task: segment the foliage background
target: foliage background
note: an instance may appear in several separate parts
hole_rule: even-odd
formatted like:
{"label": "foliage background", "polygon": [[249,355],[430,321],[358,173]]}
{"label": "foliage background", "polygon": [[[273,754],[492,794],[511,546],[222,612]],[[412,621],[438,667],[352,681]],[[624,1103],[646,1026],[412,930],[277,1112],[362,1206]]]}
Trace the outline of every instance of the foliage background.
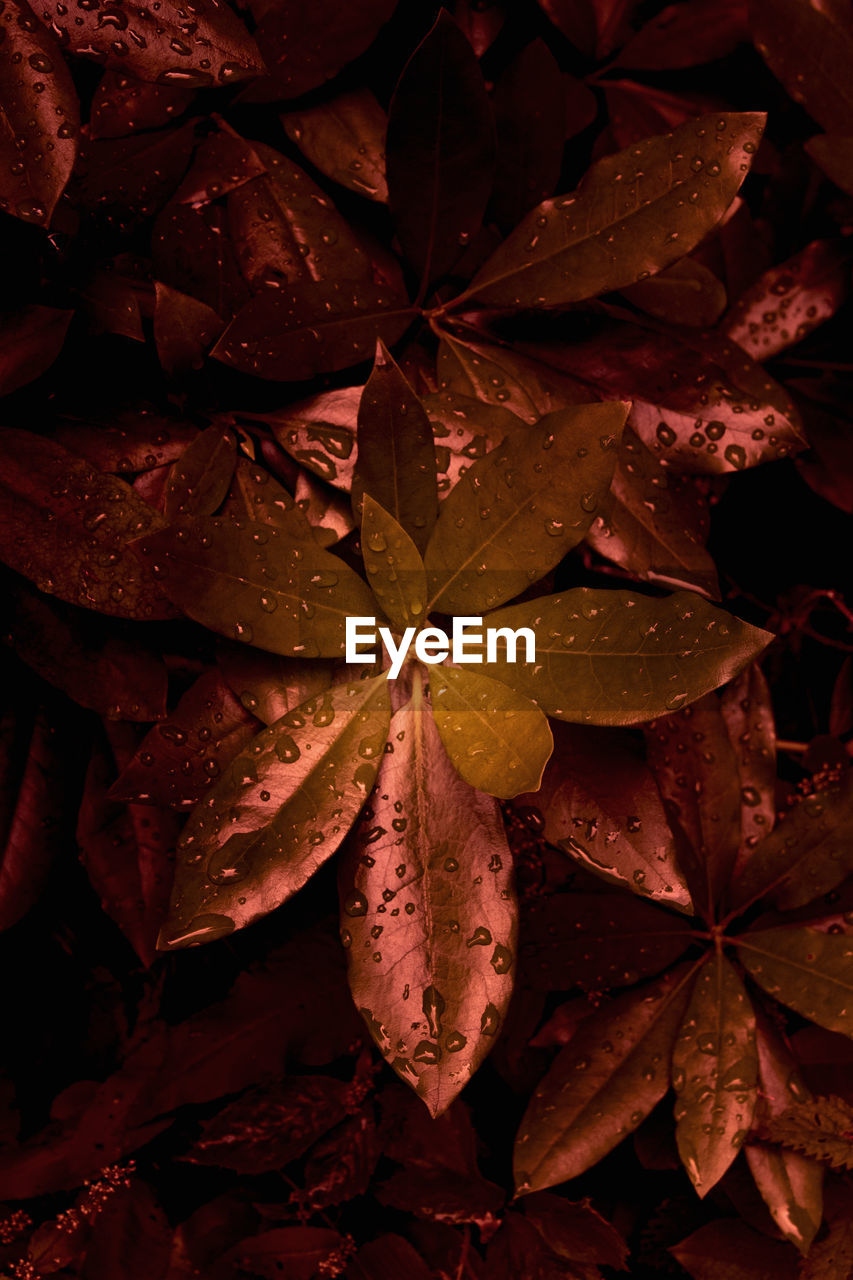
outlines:
{"label": "foliage background", "polygon": [[[847,937],[848,742],[853,731],[850,642],[849,231],[853,221],[849,62],[853,24],[847,5],[690,0],[670,6],[621,0],[459,1],[452,16],[481,65],[487,114],[453,122],[474,140],[497,119],[498,177],[471,210],[476,164],[455,173],[423,292],[422,171],[399,149],[394,217],[382,201],[384,116],[406,62],[439,16],[433,3],[212,6],[145,6],[143,46],[124,40],[132,8],[104,2],[30,9],[7,0],[0,17],[2,535],[5,597],[0,892],[5,1006],[0,1111],[0,1258],[5,1276],[82,1275],[92,1280],[249,1276],[555,1277],[606,1274],[844,1277],[853,1267],[850,1046],[842,993],[853,981],[841,950],[827,961],[817,1012],[758,999],[803,1077],[780,1118],[758,1113],[750,1140],[815,1159],[827,1169],[823,1224],[803,1257],[805,1229],[779,1230],[780,1187],[761,1196],[743,1153],[700,1201],[674,1147],[671,1093],[622,1143],[558,1188],[513,1201],[512,1150],[532,1094],[585,1015],[599,1015],[675,957],[615,952],[614,911],[627,931],[651,906],[583,870],[540,796],[502,805],[522,909],[519,971],[507,1027],[464,1094],[436,1121],[382,1063],[349,999],[331,863],[274,914],[210,946],[162,956],[153,948],[167,911],[175,845],[185,812],[260,721],[218,673],[243,660],[193,623],[123,619],[119,597],[84,611],[77,548],[49,549],[26,512],[62,509],[64,491],[34,442],[40,436],[131,482],[149,508],[181,507],[180,455],[212,423],[271,472],[346,559],[357,539],[347,501],[326,481],[341,441],[291,406],[337,390],[349,433],[370,368],[377,332],[440,421],[435,329],[472,341],[449,304],[532,205],[576,187],[593,162],[700,117],[766,111],[767,127],[740,195],[674,275],[597,298],[556,298],[557,314],[465,316],[509,360],[502,384],[473,386],[493,434],[524,397],[559,396],[566,374],[597,396],[656,406],[645,425],[674,463],[665,476],[653,453],[621,454],[621,491],[545,586],[631,587],[656,597],[685,584],[776,636],[750,691],[764,746],[778,738],[778,782],[762,781],[765,816],[825,788],[840,841],[825,895],[792,903],[834,938]],[[357,261],[362,297],[417,298],[434,323],[346,330],[347,351],[294,341],[285,312],[311,326]],[[160,786],[172,786],[186,734],[228,727],[220,757],[200,747],[176,784],[177,808],[107,797],[119,773],[138,801],[141,739],[191,689],[196,697],[161,738]],[[557,724],[558,758],[614,790],[619,811],[619,751],[642,735],[580,736]],[[711,403],[774,425],[747,461],[706,451]],[[345,221],[288,187],[284,215],[258,186],[273,160],[238,139],[270,146],[307,172]],[[597,950],[547,949],[555,911],[563,928],[608,919]],[[209,357],[226,321],[247,307],[252,359]],[[732,783],[719,761],[692,752],[686,779],[718,800]],[[734,337],[774,381],[742,381],[719,352]],[[285,669],[260,665],[249,681],[263,702]],[[408,123],[433,109],[429,84],[411,89]],[[284,334],[268,363],[253,364],[270,333]],[[483,450],[475,428],[459,465]],[[198,25],[215,36],[205,67]],[[791,879],[808,881],[811,850]],[[689,734],[678,715],[661,732]],[[457,79],[469,64],[448,54]]]}

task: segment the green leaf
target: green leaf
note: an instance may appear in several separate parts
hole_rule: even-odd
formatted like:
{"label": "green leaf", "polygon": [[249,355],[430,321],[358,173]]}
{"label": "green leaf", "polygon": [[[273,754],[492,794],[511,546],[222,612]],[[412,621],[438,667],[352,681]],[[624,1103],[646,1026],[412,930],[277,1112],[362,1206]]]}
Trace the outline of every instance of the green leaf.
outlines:
{"label": "green leaf", "polygon": [[[804,1255],[808,1253],[823,1216],[823,1171],[817,1163],[793,1151],[775,1148],[764,1142],[749,1141],[745,1149],[745,1156],[757,1187],[779,1229]],[[806,1101],[809,1095],[800,1077],[794,1056],[769,1019],[757,1009],[756,1044],[759,1063],[759,1101],[756,1113],[756,1122],[763,1136],[782,1120],[788,1109]]]}
{"label": "green leaf", "polygon": [[748,1134],[756,1102],[758,1059],[755,1044],[755,1016],[748,993],[735,969],[719,949],[708,958],[699,974],[674,1047],[672,1060],[673,1082],[677,1097],[675,1111],[678,1152],[700,1198],[713,1188],[733,1162]]}
{"label": "green leaf", "polygon": [[732,885],[730,897],[731,908],[741,911],[760,898],[767,897],[783,910],[801,906],[836,887],[853,869],[853,772],[847,771],[838,785],[799,801],[768,836],[755,848]]}
{"label": "green leaf", "polygon": [[431,713],[416,691],[415,698],[395,714],[376,787],[341,872],[343,941],[348,950],[350,984],[354,1000],[383,1054],[404,1081],[414,1089],[435,1117],[448,1107],[488,1053],[503,1022],[513,985],[516,919],[510,855],[496,801],[467,787],[444,752]]}
{"label": "green leaf", "polygon": [[759,985],[784,1004],[823,1027],[853,1037],[853,952],[849,938],[842,934],[825,933],[813,928],[778,927],[749,932],[736,939],[742,962]]}
{"label": "green leaf", "polygon": [[536,664],[508,663],[499,650],[498,660],[483,669],[537,702],[547,714],[561,719],[592,724],[635,724],[684,706],[731,679],[769,643],[773,636],[722,611],[695,594],[681,592],[660,600],[624,591],[579,588],[560,595],[545,597],[493,612],[484,619],[486,627],[532,627],[536,637]]}
{"label": "green leaf", "polygon": [[821,0],[817,5],[805,0],[777,0],[770,9],[760,0],[750,0],[750,17],[753,39],[759,52],[791,95],[827,131],[848,132],[853,111],[853,92],[849,71],[853,54],[853,18],[844,0]]}
{"label": "green leaf", "polygon": [[469,669],[436,664],[430,671],[430,693],[435,721],[444,746],[455,768],[471,786],[503,799],[537,789],[554,744],[547,719],[536,705],[501,683]]}
{"label": "green leaf", "polygon": [[464,296],[486,306],[505,308],[560,307],[633,284],[688,254],[721,219],[741,185],[762,134],[765,117],[762,113],[718,113],[691,120],[669,134],[646,139],[633,147],[597,161],[574,194],[545,201],[530,213],[485,264]]}
{"label": "green leaf", "polygon": [[559,1053],[527,1108],[516,1142],[514,1159],[516,1187],[519,1193],[541,1190],[580,1175],[613,1149],[629,1133],[633,1131],[665,1095],[670,1085],[669,1057],[688,998],[695,965],[685,965],[659,982],[627,992],[581,1021],[569,1044]]}
{"label": "green leaf", "polygon": [[195,440],[172,466],[166,484],[164,498],[164,514],[170,523],[182,516],[208,516],[213,514],[225,500],[236,464],[236,442],[231,430],[213,425],[201,432]]}
{"label": "green leaf", "polygon": [[842,1098],[833,1096],[802,1099],[792,1103],[778,1114],[767,1119],[763,1126],[763,1133],[771,1140],[837,1169],[853,1170],[853,1145],[849,1139],[853,1128],[853,1106]]}
{"label": "green leaf", "polygon": [[435,449],[430,421],[418,398],[381,341],[377,346],[374,369],[364,389],[358,409],[358,451],[353,480],[353,509],[358,518],[364,493],[369,493],[400,524],[423,554],[436,519],[438,507]]}
{"label": "green leaf", "polygon": [[0,558],[44,592],[85,608],[120,617],[148,620],[174,617],[176,613],[147,564],[139,562],[129,548],[131,541],[163,526],[162,516],[140,498],[123,479],[104,474],[49,439],[7,426],[0,433]]}
{"label": "green leaf", "polygon": [[373,785],[383,754],[390,718],[390,700],[384,675],[356,683],[336,686],[302,704],[259,734],[232,762],[220,780],[191,815],[178,844],[176,877],[170,914],[158,945],[165,950],[214,940],[270,912],[295,893],[336,850],[351,827]]}
{"label": "green leaf", "polygon": [[629,406],[615,403],[566,408],[543,417],[535,427],[513,433],[503,444],[470,466],[445,501],[425,555],[431,605],[443,612],[462,614],[493,607],[520,593],[554,567],[587,532],[599,504],[609,487],[616,459],[616,448]]}
{"label": "green leaf", "polygon": [[693,904],[677,860],[675,845],[655,779],[642,758],[632,737],[615,731],[557,723],[553,726],[555,749],[537,793],[518,798],[519,811],[528,815],[547,841],[563,849],[583,867],[604,880],[680,910],[691,910]]}
{"label": "green leaf", "polygon": [[344,650],[346,615],[373,616],[377,608],[368,587],[343,561],[312,543],[288,538],[272,525],[249,522],[237,523],[222,518],[202,518],[180,522],[141,541],[135,546],[142,563],[150,566],[163,590],[189,617],[222,635],[288,656],[338,657]]}
{"label": "green leaf", "polygon": [[425,569],[416,545],[400,524],[367,492],[363,498],[362,539],[362,553],[370,587],[382,609],[393,625],[403,630],[410,626],[419,626],[424,616],[427,591]]}
{"label": "green leaf", "polygon": [[391,100],[386,141],[389,202],[397,233],[405,254],[426,285],[449,271],[479,229],[493,183],[495,159],[495,136],[492,112],[479,64],[469,44],[447,12],[442,10],[435,24],[406,64]]}

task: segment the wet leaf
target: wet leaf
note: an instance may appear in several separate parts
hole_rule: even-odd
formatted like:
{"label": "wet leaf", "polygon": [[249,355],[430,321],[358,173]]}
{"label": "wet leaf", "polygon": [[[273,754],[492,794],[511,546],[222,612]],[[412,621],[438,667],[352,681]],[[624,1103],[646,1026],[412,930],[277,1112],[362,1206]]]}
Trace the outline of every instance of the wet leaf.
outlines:
{"label": "wet leaf", "polygon": [[187,809],[197,803],[237,753],[247,746],[259,728],[257,720],[244,709],[217,671],[213,670],[202,675],[183,696],[174,711],[148,732],[110,790],[109,799]]}
{"label": "wet leaf", "polygon": [[496,119],[498,158],[491,210],[500,227],[510,230],[535,206],[553,194],[560,177],[566,133],[566,96],[562,72],[544,42],[538,39],[521,51],[497,82],[492,99]]}
{"label": "wet leaf", "polygon": [[622,894],[573,892],[557,894],[531,902],[523,917],[521,957],[525,984],[544,991],[567,990],[579,987],[592,993],[635,984],[638,980],[655,976],[680,957],[690,944],[691,933],[684,921],[663,912],[650,904]]}
{"label": "wet leaf", "polygon": [[423,619],[426,600],[426,577],[423,563],[414,542],[392,516],[366,492],[363,501],[363,516],[361,533],[362,553],[370,587],[386,615],[395,627],[404,631],[409,626],[418,627]]}
{"label": "wet leaf", "polygon": [[302,472],[298,475],[295,487],[295,498],[297,509],[310,529],[313,537],[317,544],[326,547],[331,546],[343,539],[356,528],[350,503],[337,491],[307,472]]}
{"label": "wet leaf", "polygon": [[646,731],[648,759],[669,815],[673,816],[689,847],[681,850],[682,860],[694,898],[700,910],[710,913],[728,881],[735,863],[741,831],[741,790],[735,754],[720,709],[719,699],[712,693],[673,715],[653,721]]}
{"label": "wet leaf", "polygon": [[553,738],[546,718],[536,705],[506,686],[475,671],[437,664],[430,672],[430,693],[435,721],[445,749],[458,772],[471,786],[499,798],[511,798],[525,791],[536,791],[553,748]]}
{"label": "wet leaf", "polygon": [[598,553],[631,573],[637,579],[672,588],[686,587],[697,590],[713,599],[720,599],[715,563],[705,546],[710,522],[707,501],[689,478],[675,474],[659,460],[630,427],[625,426],[609,494],[603,499],[601,509],[587,533],[586,540]]}
{"label": "wet leaf", "polygon": [[172,466],[165,490],[164,515],[170,523],[182,517],[212,515],[221,505],[229,489],[236,461],[236,442],[232,432],[213,425],[200,434]]}
{"label": "wet leaf", "polygon": [[853,139],[846,135],[834,134],[827,134],[814,136],[805,143],[805,149],[826,176],[846,193],[850,195],[853,190]]}
{"label": "wet leaf", "polygon": [[296,540],[309,541],[313,539],[323,545],[320,539],[316,537],[316,527],[310,524],[302,507],[270,473],[244,456],[238,454],[231,487],[223,509],[223,514],[229,516],[238,523],[247,519],[253,522],[274,525]]}
{"label": "wet leaf", "polygon": [[177,459],[197,436],[197,429],[186,422],[159,415],[146,406],[110,414],[110,420],[106,421],[93,412],[83,421],[73,418],[59,419],[53,433],[53,440],[67,450],[86,459],[101,472],[122,474],[147,471],[165,466]]}
{"label": "wet leaf", "polygon": [[739,873],[762,838],[770,832],[776,820],[776,742],[775,725],[769,689],[759,666],[753,663],[722,691],[721,710],[726,729],[735,751],[741,788],[741,837],[734,873]]}
{"label": "wet leaf", "polygon": [[35,380],[51,366],[60,354],[73,312],[40,306],[22,308],[0,322],[0,394],[4,396]]}
{"label": "wet leaf", "polygon": [[83,139],[72,186],[74,200],[108,229],[127,233],[161,210],[185,171],[192,155],[195,132],[194,123],[190,121],[178,126],[118,139]]}
{"label": "wet leaf", "polygon": [[597,161],[574,195],[547,201],[531,212],[479,272],[466,295],[482,305],[505,308],[558,307],[630,285],[689,253],[721,218],[744,179],[762,133],[764,118],[760,113],[722,113],[683,125],[670,134],[650,138],[630,150]]}
{"label": "wet leaf", "polygon": [[753,1230],[744,1222],[736,1219],[719,1219],[701,1227],[677,1245],[670,1247],[669,1251],[694,1280],[795,1280],[798,1274],[796,1252],[791,1246]]}
{"label": "wet leaf", "polygon": [[661,600],[620,591],[579,588],[560,595],[549,596],[493,612],[483,622],[493,628],[530,626],[536,637],[536,665],[508,663],[500,648],[497,662],[488,663],[484,670],[536,701],[549,716],[590,724],[631,724],[646,721],[691,702],[737,675],[769,642],[771,635],[719,610],[700,597],[683,591]]}
{"label": "wet leaf", "polygon": [[72,20],[66,7],[56,2],[52,8],[38,9],[38,15],[55,34],[63,47],[76,54],[92,57],[101,64],[149,81],[193,88],[227,84],[259,74],[263,66],[255,42],[230,7],[215,0],[199,0],[189,20],[177,0],[163,0],[156,14],[146,9],[134,9],[123,0],[108,0],[76,12]]}
{"label": "wet leaf", "polygon": [[194,91],[174,84],[145,81],[118,71],[107,70],[93,96],[89,126],[90,136],[96,139],[123,137],[134,133],[158,128],[167,124],[184,113],[193,101]]}
{"label": "wet leaf", "polygon": [[811,1160],[817,1160],[835,1169],[849,1169],[853,1163],[853,1151],[849,1138],[853,1121],[853,1108],[842,1098],[831,1096],[814,1098],[808,1096],[791,1100],[781,1113],[766,1120],[764,1130],[770,1139],[788,1149],[803,1153]]}
{"label": "wet leaf", "polygon": [[699,262],[685,257],[645,280],[629,286],[621,292],[631,303],[655,318],[674,325],[710,326],[715,324],[725,309],[727,300],[725,287],[713,273]]}
{"label": "wet leaf", "polygon": [[757,282],[740,297],[724,320],[723,328],[755,361],[763,361],[801,341],[815,328],[834,315],[849,295],[850,260],[842,244],[817,239],[783,263],[764,272]]}
{"label": "wet leaf", "polygon": [[353,509],[359,513],[363,496],[366,492],[389,513],[423,554],[435,524],[438,506],[435,449],[430,421],[418,398],[381,341],[377,346],[374,368],[362,394],[358,410],[358,453],[353,476]]}
{"label": "wet leaf", "polygon": [[165,665],[158,655],[124,632],[108,631],[100,618],[37,593],[22,583],[7,591],[8,616],[3,640],[42,678],[69,695],[74,701],[110,719],[145,721],[162,719],[166,714],[167,673]]}
{"label": "wet leaf", "polygon": [[227,683],[246,711],[269,726],[305,701],[328,688],[332,681],[333,663],[319,660],[306,660],[281,657],[232,644],[222,645],[218,657],[218,665]]}
{"label": "wet leaf", "polygon": [[298,0],[254,0],[250,7],[258,23],[256,37],[269,73],[269,93],[260,98],[295,98],[322,85],[368,48],[396,8],[396,0],[372,0],[342,9],[336,0],[325,0],[307,7]]}
{"label": "wet leaf", "polygon": [[772,15],[760,0],[751,0],[749,14],[753,39],[758,51],[795,101],[802,104],[812,117],[826,130],[844,132],[849,128],[853,103],[848,69],[853,50],[853,20],[846,5],[837,0],[824,0],[816,5],[807,0],[782,0],[773,6]]}
{"label": "wet leaf", "polygon": [[155,303],[154,324],[155,342],[162,367],[168,375],[177,375],[200,369],[206,354],[226,326],[224,320],[205,303],[180,292],[158,281],[155,285]]}
{"label": "wet leaf", "polygon": [[351,282],[298,283],[279,290],[262,292],[243,306],[212,352],[214,357],[242,372],[277,381],[303,381],[320,373],[341,370],[370,357],[379,338],[390,345],[400,338],[415,317],[414,309],[391,295],[386,287],[362,280]]}
{"label": "wet leaf", "polygon": [[672,1060],[673,1083],[676,1093],[676,1138],[681,1159],[698,1194],[703,1198],[715,1186],[736,1157],[750,1128],[757,1095],[758,1058],[755,1046],[755,1015],[747,992],[735,968],[719,950],[706,961],[697,978],[674,1048]]}
{"label": "wet leaf", "polygon": [[129,551],[129,542],[163,524],[156,512],[137,497],[126,483],[116,477],[103,475],[50,440],[7,426],[0,437],[0,557],[14,569],[32,580],[39,589],[86,608],[120,617],[147,619],[174,617],[174,611],[150,571]]}
{"label": "wet leaf", "polygon": [[135,545],[141,565],[150,565],[158,584],[175,604],[196,621],[229,638],[289,656],[322,657],[340,656],[344,652],[346,615],[372,616],[376,607],[368,588],[347,565],[312,542],[300,542],[271,525],[214,518],[183,520]]}
{"label": "wet leaf", "polygon": [[546,1192],[541,1192],[525,1197],[520,1206],[521,1212],[533,1225],[557,1256],[568,1261],[597,1264],[623,1270],[627,1259],[628,1249],[619,1232],[586,1201],[572,1202]]}
{"label": "wet leaf", "polygon": [[446,756],[429,709],[418,699],[395,713],[376,789],[359,824],[349,857],[341,869],[342,937],[348,949],[350,984],[354,1000],[384,1056],[435,1116],[444,1112],[490,1050],[502,1025],[512,989],[516,924],[509,851],[496,802],[464,783]]}
{"label": "wet leaf", "polygon": [[263,417],[281,446],[300,464],[327,482],[345,490],[350,490],[356,454],[356,427],[358,410],[363,388],[358,385],[321,393],[295,402],[284,409]]}
{"label": "wet leaf", "polygon": [[748,861],[743,865],[733,883],[730,895],[731,905],[740,910],[760,898],[767,897],[783,910],[801,906],[837,886],[853,869],[850,863],[851,833],[853,829],[853,776],[849,771],[838,786],[799,801],[766,838],[754,848]]}
{"label": "wet leaf", "polygon": [[541,1190],[578,1176],[614,1148],[627,1134],[633,1131],[666,1093],[670,1084],[669,1057],[687,1001],[694,967],[686,964],[661,982],[623,994],[582,1021],[568,1045],[559,1054],[528,1105],[516,1142],[514,1159],[516,1187],[520,1194]]}
{"label": "wet leaf", "polygon": [[740,958],[750,974],[761,987],[783,1003],[827,1029],[853,1036],[853,954],[847,936],[806,928],[780,927],[750,931],[737,939]]}
{"label": "wet leaf", "polygon": [[156,279],[176,290],[202,302],[223,319],[231,318],[249,299],[249,289],[240,272],[233,246],[228,235],[226,212],[219,206],[192,207],[173,200],[165,207],[155,223],[152,242],[153,269]]}
{"label": "wet leaf", "polygon": [[588,387],[522,355],[509,346],[501,347],[466,333],[465,339],[443,332],[437,364],[441,390],[481,401],[496,408],[510,411],[525,422],[534,423],[547,413],[571,405],[587,404],[589,400]]}
{"label": "wet leaf", "polygon": [[671,4],[646,23],[618,54],[615,65],[644,70],[674,70],[691,67],[727,56],[738,44],[750,40],[747,18],[748,0],[699,0],[689,5]]}
{"label": "wet leaf", "polygon": [[[755,1182],[778,1228],[804,1255],[808,1253],[823,1216],[822,1171],[818,1164],[790,1150],[780,1150],[767,1144],[749,1141],[745,1149],[745,1155]],[[767,1019],[759,1015],[756,1030],[756,1042],[759,1064],[759,1101],[756,1116],[758,1123],[777,1122],[789,1108],[808,1097],[808,1091],[802,1081],[792,1052]]]}
{"label": "wet leaf", "polygon": [[338,685],[289,712],[262,733],[236,757],[201,805],[193,812],[178,845],[178,867],[170,915],[159,942],[163,949],[187,946],[217,939],[274,909],[295,893],[336,850],[352,825],[372,787],[381,760],[390,717],[387,682],[383,676],[356,684]]}
{"label": "wet leaf", "polygon": [[73,80],[61,52],[27,5],[8,0],[2,31],[3,58],[0,62],[0,106],[3,115],[0,130],[0,209],[28,222],[49,226],[56,205],[68,181],[76,159],[79,124],[79,104]]}
{"label": "wet leaf", "polygon": [[425,555],[432,607],[455,614],[499,605],[545,575],[584,536],[610,483],[627,406],[617,403],[567,408],[545,416],[532,428],[514,433],[501,446],[472,465],[446,499]]}
{"label": "wet leaf", "polygon": [[314,166],[328,177],[355,192],[380,203],[386,202],[388,194],[385,176],[385,138],[387,121],[385,113],[371,92],[365,88],[340,94],[329,102],[287,113],[282,116],[282,123],[288,136]]}
{"label": "wet leaf", "polygon": [[470,45],[445,10],[405,66],[390,104],[387,137],[387,177],[390,207],[403,251],[425,286],[447,273],[479,230],[493,182],[495,158],[493,117],[479,66]]}
{"label": "wet leaf", "polygon": [[558,724],[553,725],[555,750],[537,793],[518,798],[519,811],[540,827],[545,838],[565,851],[588,870],[603,879],[679,909],[690,908],[690,897],[677,861],[673,838],[654,777],[637,751],[635,742],[613,732]]}

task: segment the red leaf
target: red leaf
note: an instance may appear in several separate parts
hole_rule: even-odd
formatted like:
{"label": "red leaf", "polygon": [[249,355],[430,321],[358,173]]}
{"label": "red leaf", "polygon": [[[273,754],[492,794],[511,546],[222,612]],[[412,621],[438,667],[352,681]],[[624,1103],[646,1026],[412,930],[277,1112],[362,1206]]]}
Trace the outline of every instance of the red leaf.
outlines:
{"label": "red leaf", "polygon": [[194,92],[177,84],[153,83],[130,76],[119,71],[107,70],[93,96],[89,126],[89,134],[93,139],[125,137],[138,132],[156,129],[167,124],[185,112],[193,100]]}
{"label": "red leaf", "polygon": [[366,0],[362,3],[342,7],[336,0],[316,0],[309,6],[297,0],[254,0],[250,6],[258,24],[256,37],[269,72],[269,80],[252,87],[245,100],[268,100],[272,98],[294,98],[320,86],[367,49],[396,7],[396,0]]}
{"label": "red leaf", "polygon": [[95,1219],[86,1252],[82,1275],[85,1280],[161,1280],[168,1272],[172,1240],[172,1232],[165,1214],[146,1184],[135,1179],[128,1186],[113,1192]]}
{"label": "red leaf", "polygon": [[218,338],[225,326],[225,321],[205,303],[158,282],[155,287],[154,334],[158,355],[165,372],[173,376],[201,368],[206,353]]}
{"label": "red leaf", "polygon": [[536,40],[522,51],[498,80],[493,96],[497,133],[497,171],[490,209],[503,230],[509,231],[534,207],[554,193],[560,176],[566,132],[566,93],[561,69],[543,41]]}
{"label": "red leaf", "polygon": [[216,1274],[223,1278],[247,1275],[278,1280],[285,1275],[288,1280],[313,1280],[326,1268],[326,1274],[335,1274],[334,1259],[343,1261],[349,1251],[348,1241],[336,1231],[328,1228],[299,1226],[279,1228],[244,1240],[235,1245],[218,1260]]}
{"label": "red leaf", "polygon": [[60,354],[73,312],[38,306],[22,308],[0,322],[0,395],[7,395],[37,378],[51,366]]}
{"label": "red leaf", "polygon": [[647,23],[623,48],[616,59],[617,66],[648,70],[672,70],[691,67],[725,57],[740,43],[749,40],[749,28],[747,18],[748,0],[693,0],[691,4],[679,3],[669,5]]}

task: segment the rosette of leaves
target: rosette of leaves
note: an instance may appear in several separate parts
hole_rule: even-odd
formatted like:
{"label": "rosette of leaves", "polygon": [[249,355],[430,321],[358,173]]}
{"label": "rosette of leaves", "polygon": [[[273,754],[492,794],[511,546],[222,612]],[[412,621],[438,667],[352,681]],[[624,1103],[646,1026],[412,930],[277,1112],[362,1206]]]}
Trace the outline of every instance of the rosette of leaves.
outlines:
{"label": "rosette of leaves", "polygon": [[[779,1231],[806,1254],[822,1219],[821,1168],[801,1153],[822,1154],[819,1141],[797,1138],[784,1150],[767,1140],[807,1131],[800,1116],[822,1114],[804,1086],[785,1030],[805,1018],[834,1032],[853,1037],[853,956],[849,886],[853,793],[849,769],[824,779],[824,789],[795,801],[776,823],[775,735],[767,688],[755,667],[724,689],[646,727],[647,760],[632,738],[563,726],[539,794],[521,799],[528,820],[587,870],[634,891],[563,893],[530,899],[523,917],[521,983],[540,989],[579,988],[600,994],[593,1012],[583,998],[566,1006],[573,1032],[534,1093],[518,1135],[515,1158],[517,1186],[525,1194],[581,1175],[641,1125],[672,1089],[677,1153],[701,1198],[716,1188],[741,1152]],[[683,869],[690,905],[670,899],[679,912],[666,911],[667,896],[648,884],[648,866]]]}
{"label": "rosette of leaves", "polygon": [[[175,890],[160,945],[173,949],[219,938],[271,911],[297,892],[354,829],[341,869],[343,933],[354,999],[385,1055],[435,1112],[444,1110],[495,1041],[511,994],[517,924],[509,851],[497,800],[537,788],[554,743],[548,717],[602,724],[633,724],[694,700],[733,677],[767,643],[768,636],[688,592],[662,598],[585,587],[540,596],[530,591],[581,541],[610,485],[627,406],[617,401],[557,409],[530,426],[520,423],[462,473],[439,507],[435,439],[427,412],[386,350],[382,347],[360,402],[351,498],[362,536],[347,559],[320,546],[301,510],[281,487],[250,463],[249,491],[236,498],[234,437],[226,428],[203,432],[174,466],[163,502],[171,523],[133,543],[140,568],[174,606],[211,631],[288,659],[303,673],[316,660],[327,682],[245,744],[198,802],[178,842]],[[342,667],[346,616],[376,617],[396,634],[471,610],[484,614],[484,626],[532,629],[536,638],[536,663],[480,653],[480,665],[425,665],[411,657],[394,683],[380,663],[364,669]],[[114,794],[140,797],[127,777]]]}

